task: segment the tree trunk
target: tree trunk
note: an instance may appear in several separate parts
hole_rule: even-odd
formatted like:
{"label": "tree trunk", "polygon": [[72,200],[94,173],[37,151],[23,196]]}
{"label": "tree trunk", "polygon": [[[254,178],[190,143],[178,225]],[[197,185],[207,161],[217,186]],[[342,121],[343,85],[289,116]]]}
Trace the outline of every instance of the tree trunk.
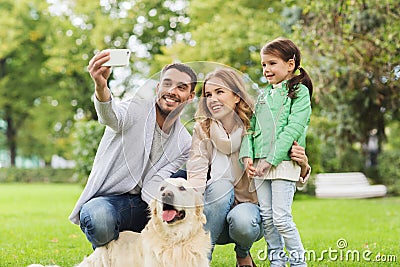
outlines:
{"label": "tree trunk", "polygon": [[15,168],[16,158],[16,131],[13,119],[11,115],[10,109],[6,107],[5,112],[5,119],[7,123],[6,135],[7,137],[7,144],[9,149],[10,155],[10,165]]}

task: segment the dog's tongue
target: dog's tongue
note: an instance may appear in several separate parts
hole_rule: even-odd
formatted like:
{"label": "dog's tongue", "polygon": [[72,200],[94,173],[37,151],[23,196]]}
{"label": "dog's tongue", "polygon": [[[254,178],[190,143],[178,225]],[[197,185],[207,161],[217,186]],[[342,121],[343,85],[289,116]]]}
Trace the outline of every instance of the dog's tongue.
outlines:
{"label": "dog's tongue", "polygon": [[177,213],[177,211],[175,210],[164,210],[162,216],[162,218],[163,220],[168,222],[173,220],[175,217]]}

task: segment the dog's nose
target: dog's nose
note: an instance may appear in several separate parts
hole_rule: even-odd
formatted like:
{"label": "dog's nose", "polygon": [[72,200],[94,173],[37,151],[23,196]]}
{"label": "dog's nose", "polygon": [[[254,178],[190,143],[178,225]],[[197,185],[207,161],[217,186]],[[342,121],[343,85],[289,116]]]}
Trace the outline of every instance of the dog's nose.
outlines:
{"label": "dog's nose", "polygon": [[162,195],[163,196],[173,196],[173,192],[169,190],[167,190],[163,192]]}
{"label": "dog's nose", "polygon": [[174,196],[173,192],[168,190],[162,193],[162,200],[164,203],[172,205],[173,204]]}

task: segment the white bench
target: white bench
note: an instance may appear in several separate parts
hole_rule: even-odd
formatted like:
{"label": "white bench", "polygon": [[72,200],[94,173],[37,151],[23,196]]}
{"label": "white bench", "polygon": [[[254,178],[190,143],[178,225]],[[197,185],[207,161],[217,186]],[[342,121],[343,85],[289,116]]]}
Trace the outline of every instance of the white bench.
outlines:
{"label": "white bench", "polygon": [[387,189],[385,185],[370,185],[366,177],[363,173],[359,172],[347,172],[345,173],[325,173],[317,174],[315,182],[316,190],[315,188],[316,197],[321,198],[361,198],[382,197],[386,195]]}

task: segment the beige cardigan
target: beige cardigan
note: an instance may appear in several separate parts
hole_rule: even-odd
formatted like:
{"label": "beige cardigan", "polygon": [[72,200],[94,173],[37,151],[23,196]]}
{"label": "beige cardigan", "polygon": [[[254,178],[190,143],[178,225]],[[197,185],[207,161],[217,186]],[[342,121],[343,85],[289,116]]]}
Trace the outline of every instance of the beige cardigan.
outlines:
{"label": "beige cardigan", "polygon": [[[210,166],[212,167],[213,160],[212,160],[214,145],[212,140],[207,135],[201,127],[200,123],[196,123],[194,127],[192,139],[192,144],[189,159],[187,163],[187,167],[188,181],[199,191],[203,193],[205,190],[207,183],[211,183],[214,181],[212,177],[207,182],[207,174]],[[238,160],[231,164],[237,163],[232,169],[232,172],[235,177],[234,187],[235,199],[235,203],[241,203],[246,202],[257,203],[257,197],[256,192],[249,192],[249,186],[251,181],[243,170]]]}

